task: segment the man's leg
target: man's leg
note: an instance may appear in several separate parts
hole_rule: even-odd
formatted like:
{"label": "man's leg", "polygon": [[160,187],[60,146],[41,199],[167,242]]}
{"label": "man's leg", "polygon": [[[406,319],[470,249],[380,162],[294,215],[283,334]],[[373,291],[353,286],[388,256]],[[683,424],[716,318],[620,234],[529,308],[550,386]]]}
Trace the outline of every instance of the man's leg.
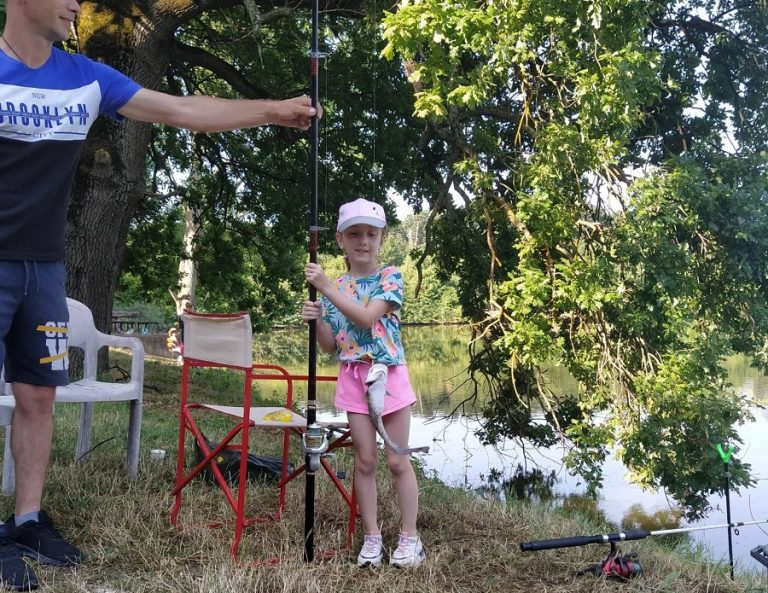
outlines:
{"label": "man's leg", "polygon": [[11,435],[11,446],[16,466],[16,490],[15,515],[19,517],[31,512],[38,512],[41,508],[42,494],[50,455],[53,431],[53,404],[56,387],[31,385],[17,382],[12,385],[16,402]]}
{"label": "man's leg", "polygon": [[16,404],[12,426],[11,445],[16,464],[16,491],[15,514],[8,519],[11,535],[21,553],[43,563],[61,566],[69,566],[82,561],[83,555],[78,549],[62,537],[41,505],[46,473],[50,456],[53,431],[53,406],[55,387],[33,385],[14,382],[13,387]]}
{"label": "man's leg", "polygon": [[56,386],[68,384],[68,322],[69,316],[65,294],[65,270],[62,262],[23,262],[22,291],[18,298],[19,303],[6,339],[6,360],[7,380],[11,381],[16,402],[11,437],[11,448],[16,464],[16,512],[6,522],[10,536],[21,553],[44,563],[56,565],[71,565],[82,560],[82,553],[63,538],[41,506],[43,491],[51,450],[53,427],[53,404]]}
{"label": "man's leg", "polygon": [[[38,581],[33,569],[25,563],[13,537],[13,525],[0,523],[0,589],[27,591],[38,588]],[[12,262],[0,260],[0,366],[4,366],[6,361],[5,341],[10,329],[23,291],[18,288],[24,280],[24,262]],[[7,369],[4,369],[7,381]]]}

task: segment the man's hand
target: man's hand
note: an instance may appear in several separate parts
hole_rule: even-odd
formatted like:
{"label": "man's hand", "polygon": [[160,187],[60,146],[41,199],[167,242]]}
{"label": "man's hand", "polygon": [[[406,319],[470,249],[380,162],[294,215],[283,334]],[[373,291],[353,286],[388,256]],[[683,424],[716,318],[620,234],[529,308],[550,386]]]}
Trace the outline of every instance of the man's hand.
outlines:
{"label": "man's hand", "polygon": [[[312,103],[309,97],[302,95],[302,96],[280,101],[277,116],[274,123],[281,126],[298,128],[306,130],[311,126],[311,119],[315,114],[316,110],[312,107]],[[317,109],[318,119],[322,118],[323,111],[321,106],[318,104]]]}

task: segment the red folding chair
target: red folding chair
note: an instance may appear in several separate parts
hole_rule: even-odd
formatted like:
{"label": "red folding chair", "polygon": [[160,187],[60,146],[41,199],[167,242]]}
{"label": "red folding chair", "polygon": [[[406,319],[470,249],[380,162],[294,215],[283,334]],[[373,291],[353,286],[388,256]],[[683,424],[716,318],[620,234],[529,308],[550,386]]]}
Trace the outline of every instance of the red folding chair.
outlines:
{"label": "red folding chair", "polygon": [[[269,518],[280,519],[284,512],[287,485],[305,470],[304,464],[288,475],[290,434],[302,435],[306,429],[306,419],[292,410],[294,381],[306,380],[306,376],[293,376],[280,366],[267,364],[252,364],[252,347],[253,339],[249,315],[245,313],[231,314],[210,314],[186,313],[182,316],[184,349],[182,376],[176,484],[172,490],[175,500],[171,515],[173,526],[182,528],[179,516],[184,488],[203,471],[209,470],[225,497],[234,514],[234,533],[230,548],[231,556],[236,559],[244,528]],[[245,513],[249,436],[251,428],[283,430],[281,467],[277,511],[271,516],[246,517]],[[215,367],[232,369],[243,373],[242,405],[230,406],[190,401],[190,369],[196,367]],[[195,414],[199,409],[233,418],[236,422],[218,444],[210,446],[200,429]],[[250,406],[253,380],[284,381],[286,390],[285,405],[281,407],[267,406]],[[351,545],[357,514],[354,494],[349,493],[325,458],[319,462],[333,482],[349,509],[350,517],[348,524],[347,547]],[[233,488],[218,466],[217,459],[224,449],[238,451],[240,462],[237,483]],[[190,470],[186,471],[185,452],[187,432],[192,434],[203,458]],[[338,434],[331,441],[328,452],[351,444],[348,426],[339,426]],[[219,527],[225,523],[218,521],[208,524],[209,527]],[[335,377],[318,377],[318,380],[335,380]],[[283,417],[276,420],[269,418],[277,414]]]}

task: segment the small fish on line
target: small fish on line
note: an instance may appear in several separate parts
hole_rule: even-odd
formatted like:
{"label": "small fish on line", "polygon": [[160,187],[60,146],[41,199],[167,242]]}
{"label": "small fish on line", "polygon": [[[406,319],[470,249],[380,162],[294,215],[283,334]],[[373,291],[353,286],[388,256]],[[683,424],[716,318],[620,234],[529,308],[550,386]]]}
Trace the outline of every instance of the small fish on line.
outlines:
{"label": "small fish on line", "polygon": [[387,366],[381,363],[372,364],[365,381],[367,386],[366,393],[366,398],[370,417],[373,425],[384,441],[385,444],[397,454],[402,455],[419,452],[427,453],[429,450],[429,446],[413,447],[401,447],[395,443],[388,434],[384,426],[382,417],[385,407],[386,386],[387,372]]}

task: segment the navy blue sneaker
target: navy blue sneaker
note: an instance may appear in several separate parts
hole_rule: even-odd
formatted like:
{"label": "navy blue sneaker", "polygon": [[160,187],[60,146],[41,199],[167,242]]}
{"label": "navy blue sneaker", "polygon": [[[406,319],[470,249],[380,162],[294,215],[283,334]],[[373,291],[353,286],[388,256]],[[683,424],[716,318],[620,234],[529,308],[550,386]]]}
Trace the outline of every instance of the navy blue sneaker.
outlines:
{"label": "navy blue sneaker", "polygon": [[6,522],[10,529],[10,537],[16,544],[21,554],[45,564],[60,566],[72,566],[82,561],[84,557],[81,551],[63,538],[53,524],[51,519],[45,511],[41,510],[39,514],[39,521],[28,521],[19,526],[15,526],[13,514]]}
{"label": "navy blue sneaker", "polygon": [[0,525],[0,588],[12,591],[29,591],[38,588],[38,580],[33,570],[24,562],[21,552],[13,541],[8,535],[6,525]]}

